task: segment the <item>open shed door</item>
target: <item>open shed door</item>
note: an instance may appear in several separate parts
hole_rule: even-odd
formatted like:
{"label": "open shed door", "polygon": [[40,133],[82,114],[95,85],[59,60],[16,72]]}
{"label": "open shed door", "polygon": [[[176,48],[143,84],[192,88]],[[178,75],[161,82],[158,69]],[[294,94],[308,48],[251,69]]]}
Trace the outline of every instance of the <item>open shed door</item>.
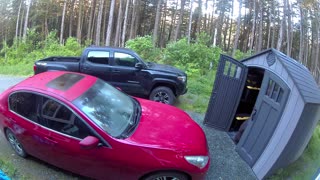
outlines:
{"label": "open shed door", "polygon": [[249,120],[248,119],[248,124],[238,144],[237,145],[236,149],[240,156],[252,167],[258,159],[262,153],[269,142],[280,120],[283,111],[287,101],[290,90],[286,83],[277,76],[269,71],[265,71],[265,73],[261,88],[253,111]]}
{"label": "open shed door", "polygon": [[225,55],[221,55],[220,58],[213,90],[209,103],[205,117],[204,123],[209,126],[211,126],[221,130],[229,130],[230,127],[241,97],[247,74],[248,69],[245,65],[238,61],[230,57]]}

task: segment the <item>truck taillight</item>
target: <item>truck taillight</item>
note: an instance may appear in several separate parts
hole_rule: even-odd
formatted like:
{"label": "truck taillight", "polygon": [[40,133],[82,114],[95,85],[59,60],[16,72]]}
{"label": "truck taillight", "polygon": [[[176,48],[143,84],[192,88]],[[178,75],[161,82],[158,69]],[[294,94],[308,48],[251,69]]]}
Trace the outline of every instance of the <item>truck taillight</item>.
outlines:
{"label": "truck taillight", "polygon": [[36,68],[36,66],[35,63],[33,67],[34,73],[36,73],[37,66]]}

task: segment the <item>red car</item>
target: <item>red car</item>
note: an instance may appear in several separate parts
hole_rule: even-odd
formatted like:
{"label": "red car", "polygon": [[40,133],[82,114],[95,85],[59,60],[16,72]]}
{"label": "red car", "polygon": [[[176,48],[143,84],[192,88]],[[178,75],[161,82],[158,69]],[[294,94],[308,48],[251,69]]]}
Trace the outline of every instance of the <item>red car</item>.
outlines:
{"label": "red car", "polygon": [[204,179],[209,166],[209,153],[206,138],[202,129],[184,112],[172,106],[146,100],[130,97],[101,80],[92,76],[76,73],[58,72],[46,72],[33,76],[10,88],[0,95],[0,127],[16,153],[23,157],[31,155],[63,169],[85,176],[97,179],[183,179]]}

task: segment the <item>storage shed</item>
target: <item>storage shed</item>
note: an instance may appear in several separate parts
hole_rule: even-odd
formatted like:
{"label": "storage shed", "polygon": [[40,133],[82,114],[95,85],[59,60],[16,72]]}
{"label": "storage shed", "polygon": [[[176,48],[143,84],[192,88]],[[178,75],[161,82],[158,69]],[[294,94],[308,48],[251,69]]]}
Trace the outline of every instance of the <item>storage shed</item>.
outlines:
{"label": "storage shed", "polygon": [[312,75],[306,67],[282,53],[274,49],[269,49],[241,61],[237,61],[225,55],[221,55],[214,86],[205,118],[204,123],[217,129],[229,132],[230,136],[236,141],[236,150],[245,162],[246,161],[258,178],[262,179],[272,173],[277,169],[284,167],[294,161],[300,156],[307,145],[320,118],[320,91]]}

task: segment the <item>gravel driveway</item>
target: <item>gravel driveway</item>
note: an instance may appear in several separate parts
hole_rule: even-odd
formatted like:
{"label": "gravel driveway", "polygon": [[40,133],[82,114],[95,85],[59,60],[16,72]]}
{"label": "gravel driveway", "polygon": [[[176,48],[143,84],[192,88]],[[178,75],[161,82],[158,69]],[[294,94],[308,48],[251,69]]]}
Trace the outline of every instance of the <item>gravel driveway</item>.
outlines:
{"label": "gravel driveway", "polygon": [[[235,146],[227,134],[205,126],[202,123],[204,116],[196,113],[188,112],[193,119],[202,127],[207,137],[210,150],[211,162],[207,177],[208,180],[238,180],[247,180],[256,179],[256,178],[250,167],[239,157],[235,150]],[[0,132],[0,159],[8,161],[14,165],[18,171],[16,177],[11,178],[13,179],[53,180],[68,179],[85,179],[83,178],[45,163],[32,157],[25,159],[18,157],[10,147],[3,134]],[[25,78],[0,75],[0,93],[9,87],[23,80]]]}

